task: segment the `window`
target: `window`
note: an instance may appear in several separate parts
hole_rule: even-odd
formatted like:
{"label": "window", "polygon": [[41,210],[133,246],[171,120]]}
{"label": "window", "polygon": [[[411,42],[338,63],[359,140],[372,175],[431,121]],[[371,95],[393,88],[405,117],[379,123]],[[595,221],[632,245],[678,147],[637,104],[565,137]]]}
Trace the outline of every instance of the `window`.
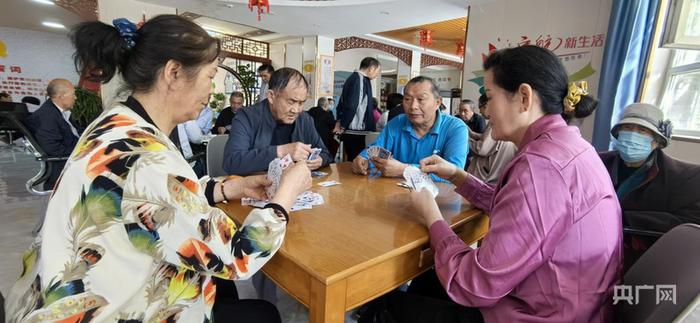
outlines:
{"label": "window", "polygon": [[675,134],[696,137],[700,137],[700,50],[683,50],[677,49],[672,51],[670,62],[666,76],[666,84],[664,89],[660,107],[664,112],[666,117],[673,122]]}
{"label": "window", "polygon": [[662,23],[661,39],[655,37],[656,46],[660,46],[651,57],[653,61],[649,67],[650,75],[645,81],[648,88],[641,101],[655,104],[663,110],[666,118],[673,122],[675,136],[700,138],[700,0],[670,0],[669,5],[661,10],[667,14],[660,14],[660,19],[665,19]]}

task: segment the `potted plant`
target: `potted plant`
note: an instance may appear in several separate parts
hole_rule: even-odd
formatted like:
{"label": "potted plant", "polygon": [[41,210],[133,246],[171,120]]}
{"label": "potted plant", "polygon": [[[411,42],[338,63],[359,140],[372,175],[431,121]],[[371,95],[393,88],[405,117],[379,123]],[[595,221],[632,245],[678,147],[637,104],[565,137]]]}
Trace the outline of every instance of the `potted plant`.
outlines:
{"label": "potted plant", "polygon": [[81,87],[76,87],[75,90],[76,100],[71,111],[71,118],[79,129],[84,129],[103,112],[101,97],[94,93]]}

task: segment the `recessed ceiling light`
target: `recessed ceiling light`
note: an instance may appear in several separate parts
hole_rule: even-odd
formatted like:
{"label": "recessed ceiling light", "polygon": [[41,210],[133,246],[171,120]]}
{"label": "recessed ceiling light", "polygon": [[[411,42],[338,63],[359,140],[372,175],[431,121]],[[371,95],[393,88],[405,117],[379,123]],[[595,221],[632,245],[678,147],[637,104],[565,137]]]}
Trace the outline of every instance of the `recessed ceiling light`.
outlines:
{"label": "recessed ceiling light", "polygon": [[42,26],[43,25],[47,27],[54,28],[60,28],[65,29],[65,26],[63,24],[52,22],[42,22]]}
{"label": "recessed ceiling light", "polygon": [[32,0],[35,2],[47,5],[54,5],[54,2],[50,0]]}
{"label": "recessed ceiling light", "polygon": [[387,11],[380,11],[379,13],[383,15],[388,15],[391,14]]}

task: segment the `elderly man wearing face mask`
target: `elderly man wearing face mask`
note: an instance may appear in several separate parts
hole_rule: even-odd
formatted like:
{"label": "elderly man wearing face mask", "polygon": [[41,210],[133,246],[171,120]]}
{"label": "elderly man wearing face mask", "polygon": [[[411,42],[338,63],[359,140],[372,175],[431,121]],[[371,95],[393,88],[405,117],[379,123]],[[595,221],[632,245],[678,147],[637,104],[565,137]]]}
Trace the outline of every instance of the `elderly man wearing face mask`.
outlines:
{"label": "elderly man wearing face mask", "polygon": [[[697,193],[697,189],[700,185],[700,166],[681,161],[667,155],[662,151],[669,143],[671,136],[671,122],[663,119],[663,112],[654,105],[642,103],[633,103],[626,108],[622,118],[610,131],[617,141],[617,149],[599,154],[609,172],[622,208],[624,227],[639,230],[653,231],[663,233],[682,223],[700,223],[700,197]],[[626,252],[625,267],[629,268],[656,239],[635,236],[625,238],[625,246]]]}

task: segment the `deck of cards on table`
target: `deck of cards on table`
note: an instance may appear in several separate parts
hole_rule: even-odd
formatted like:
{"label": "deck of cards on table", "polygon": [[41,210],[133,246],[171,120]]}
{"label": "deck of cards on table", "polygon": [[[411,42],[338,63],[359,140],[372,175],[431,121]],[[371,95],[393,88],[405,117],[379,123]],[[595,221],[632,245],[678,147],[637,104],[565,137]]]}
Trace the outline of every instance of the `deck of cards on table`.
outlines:
{"label": "deck of cards on table", "polygon": [[[294,162],[289,154],[281,158],[277,158],[270,162],[267,177],[272,183],[267,189],[268,198],[274,197],[279,186],[283,171]],[[290,211],[295,211],[303,209],[310,209],[315,205],[320,205],[324,204],[324,199],[320,194],[309,191],[306,191],[298,195],[295,203],[292,207]],[[264,207],[270,200],[259,200],[251,198],[241,198],[241,205],[248,205],[256,207]]]}
{"label": "deck of cards on table", "polygon": [[438,196],[439,190],[435,184],[429,174],[423,172],[419,169],[413,166],[409,166],[404,169],[403,175],[408,185],[414,190],[419,191],[424,188],[428,190],[432,194],[434,198]]}

